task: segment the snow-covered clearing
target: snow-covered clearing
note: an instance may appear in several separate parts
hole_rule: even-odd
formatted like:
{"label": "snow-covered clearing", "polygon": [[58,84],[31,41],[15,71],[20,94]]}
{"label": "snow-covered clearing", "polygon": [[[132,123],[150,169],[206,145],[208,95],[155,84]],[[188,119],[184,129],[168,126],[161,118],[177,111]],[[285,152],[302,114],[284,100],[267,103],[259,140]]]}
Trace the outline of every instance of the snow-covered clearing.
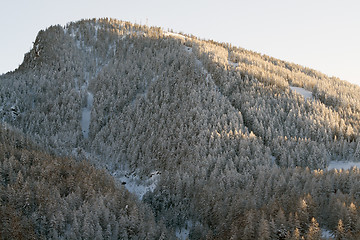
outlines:
{"label": "snow-covered clearing", "polygon": [[90,123],[91,117],[91,113],[93,102],[93,94],[87,91],[87,103],[86,107],[82,108],[82,117],[80,123],[83,135],[86,140],[88,138]]}
{"label": "snow-covered clearing", "polygon": [[321,229],[322,235],[321,237],[325,239],[333,239],[334,237],[334,235],[328,230],[323,228]]}
{"label": "snow-covered clearing", "polygon": [[160,178],[160,172],[156,171],[152,172],[148,178],[146,179],[140,179],[138,175],[133,174],[129,174],[125,173],[128,171],[121,170],[117,170],[111,175],[115,176],[113,177],[122,183],[128,191],[134,194],[141,200],[142,200],[143,196],[148,192],[153,192],[156,187]]}
{"label": "snow-covered clearing", "polygon": [[338,170],[342,169],[347,170],[353,167],[353,166],[357,166],[355,167],[360,168],[360,162],[353,162],[337,161],[331,161],[329,164],[328,168],[326,169],[330,170],[335,169],[340,169]]}
{"label": "snow-covered clearing", "polygon": [[[116,170],[110,174],[129,191],[137,196],[139,200],[142,200],[145,194],[149,192],[153,192],[159,183],[160,179],[161,172],[157,171],[151,172],[149,176],[143,177],[141,178],[134,173],[130,173],[128,167],[123,166]],[[182,240],[188,239],[189,234],[190,230],[193,225],[192,221],[187,221],[184,227],[180,229],[181,228],[176,228],[176,237]],[[201,223],[196,223],[199,224]]]}
{"label": "snow-covered clearing", "polygon": [[310,98],[311,100],[312,98],[312,92],[304,89],[305,88],[297,87],[290,86],[290,89],[298,94],[302,95],[303,96],[305,100]]}
{"label": "snow-covered clearing", "polygon": [[169,32],[165,32],[164,34],[165,36],[169,36],[177,38],[180,38],[185,40],[186,38],[187,37],[178,33]]}

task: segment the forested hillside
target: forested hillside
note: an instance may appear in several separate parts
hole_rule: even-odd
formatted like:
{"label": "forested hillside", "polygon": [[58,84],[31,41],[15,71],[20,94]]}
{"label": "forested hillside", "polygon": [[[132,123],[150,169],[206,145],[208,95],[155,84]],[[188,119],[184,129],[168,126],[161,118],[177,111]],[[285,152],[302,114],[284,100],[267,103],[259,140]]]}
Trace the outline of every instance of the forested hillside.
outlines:
{"label": "forested hillside", "polygon": [[0,239],[7,239],[143,239],[163,239],[173,237],[166,230],[164,225],[159,222],[155,222],[154,216],[149,208],[135,199],[135,197],[122,187],[116,185],[113,178],[104,171],[98,170],[85,161],[77,162],[72,159],[55,157],[40,151],[38,147],[17,133],[0,125]]}
{"label": "forested hillside", "polygon": [[[136,219],[144,226],[133,235],[127,232],[129,238],[143,238],[147,232],[147,238],[167,237],[184,232],[191,239],[307,239],[321,239],[321,229],[330,231],[337,239],[360,239],[359,193],[360,189],[360,171],[356,168],[345,170],[326,170],[331,161],[360,161],[360,87],[304,67],[230,45],[165,31],[160,28],[138,25],[111,19],[94,19],[70,23],[66,26],[53,26],[39,33],[32,48],[25,56],[19,68],[0,77],[0,117],[2,122],[12,126],[38,146],[42,147],[40,164],[48,164],[55,170],[79,179],[79,184],[95,183],[92,201],[108,201],[105,205],[115,215],[112,221],[119,223],[118,201],[127,202],[130,197],[124,199],[113,193],[129,194],[114,183],[134,175],[139,184],[147,184],[155,171],[158,176],[153,190],[146,193],[136,205],[141,216]],[[71,217],[64,217],[66,231],[59,227],[59,236],[69,237],[75,227]],[[84,162],[78,163],[68,157],[90,162],[97,168],[105,170],[114,176],[114,180]],[[111,194],[97,190],[96,185],[110,182]],[[3,189],[7,189],[19,179],[17,169],[13,181],[3,180]],[[30,183],[38,181],[30,170],[21,173]],[[40,236],[45,236],[42,225],[29,225]],[[52,208],[44,208],[44,214],[64,206],[60,201]],[[292,88],[298,87],[309,92],[307,99]],[[56,200],[62,190],[44,192]],[[91,229],[100,229],[94,221],[86,221]],[[66,187],[67,194],[76,194],[79,189]],[[3,138],[1,143],[15,148],[14,143]],[[109,223],[100,223],[101,230],[105,233]],[[3,153],[3,167],[10,155]],[[118,236],[113,232],[116,224],[111,225],[110,236]],[[84,197],[77,201],[83,204],[90,204]],[[30,216],[23,214],[17,217],[26,221]],[[47,175],[46,167],[40,167],[40,173]],[[16,164],[22,167],[21,160],[15,157]],[[82,218],[86,215],[83,210],[76,218]],[[76,168],[89,169],[82,173]],[[3,200],[10,194],[5,190]],[[59,220],[44,219],[49,223]],[[12,205],[13,212],[19,208]]]}

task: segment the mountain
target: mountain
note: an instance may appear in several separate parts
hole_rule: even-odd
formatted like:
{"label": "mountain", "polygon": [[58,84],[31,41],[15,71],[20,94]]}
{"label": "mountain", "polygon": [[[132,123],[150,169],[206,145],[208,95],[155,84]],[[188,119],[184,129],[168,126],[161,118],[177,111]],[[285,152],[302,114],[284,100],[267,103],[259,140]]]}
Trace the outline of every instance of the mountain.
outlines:
{"label": "mountain", "polygon": [[[314,70],[230,45],[165,31],[160,28],[133,24],[112,19],[94,19],[73,22],[64,27],[54,26],[39,32],[32,49],[25,54],[24,61],[15,71],[0,76],[0,115],[3,123],[16,129],[34,144],[42,148],[41,152],[56,170],[61,161],[76,168],[82,159],[101,169],[112,175],[115,191],[125,192],[114,183],[122,184],[139,197],[139,206],[150,216],[139,220],[153,227],[152,216],[160,227],[146,238],[172,237],[201,239],[319,239],[322,230],[328,230],[335,236],[356,239],[360,233],[359,201],[360,173],[357,168],[346,170],[326,170],[333,161],[359,162],[360,158],[360,88]],[[62,222],[66,228],[57,228],[56,237],[65,238],[74,230],[74,221],[69,217]],[[99,229],[99,233],[106,233],[105,225],[90,220],[90,229]],[[127,238],[142,238],[138,231],[128,232]],[[35,227],[34,236],[51,236],[45,233]],[[97,170],[90,167],[89,175],[96,175]],[[95,200],[104,194],[95,192]],[[9,183],[3,180],[3,186],[9,188]],[[114,238],[120,237],[110,230]],[[15,145],[4,140],[4,144]],[[49,192],[52,197],[57,193]]]}

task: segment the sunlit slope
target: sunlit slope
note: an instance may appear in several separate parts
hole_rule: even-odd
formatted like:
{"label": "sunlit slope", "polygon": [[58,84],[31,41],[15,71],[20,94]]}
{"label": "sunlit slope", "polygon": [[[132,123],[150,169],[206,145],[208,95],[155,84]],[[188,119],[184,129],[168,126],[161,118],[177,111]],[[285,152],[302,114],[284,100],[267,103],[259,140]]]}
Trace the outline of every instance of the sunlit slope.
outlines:
{"label": "sunlit slope", "polygon": [[[127,118],[133,112],[139,118],[153,119],[163,110],[162,118],[172,122],[183,113],[186,117],[179,117],[181,124],[204,124],[193,128],[209,130],[205,137],[209,138],[215,133],[240,131],[245,135],[252,131],[261,144],[269,148],[279,165],[283,165],[280,154],[283,145],[288,145],[296,155],[296,145],[314,145],[328,156],[316,156],[320,163],[303,162],[298,159],[287,161],[286,166],[308,166],[312,168],[323,168],[331,158],[352,159],[357,146],[356,139],[359,133],[359,88],[354,85],[328,77],[316,71],[232,46],[181,35],[164,33],[161,29],[135,25],[121,21],[92,20],[72,23],[65,27],[55,26],[40,32],[31,51],[26,54],[24,62],[18,70],[2,77],[1,109],[4,120],[22,128],[26,132],[37,137],[56,152],[67,154],[84,150],[95,155],[110,154],[121,155],[116,161],[126,155],[120,152],[127,148],[130,142],[139,140],[121,139],[133,135],[126,128],[137,123],[135,118]],[[91,111],[89,138],[84,137],[81,121],[89,92],[94,95],[94,105]],[[301,87],[313,93],[313,101],[305,101],[290,90],[289,86]],[[188,118],[192,111],[199,118],[205,117],[208,122],[194,121]],[[308,156],[317,151],[309,147],[305,147],[304,155]],[[169,136],[155,136],[164,143]],[[202,108],[209,113],[204,113],[207,117],[199,115]],[[113,139],[120,136],[121,147]],[[170,132],[179,131],[170,126],[166,126]],[[14,118],[12,107],[19,113]],[[228,118],[227,123],[223,122],[222,115]],[[130,149],[131,154],[137,154],[135,149]],[[159,158],[150,155],[148,159]],[[188,142],[189,138],[185,137],[183,141]],[[160,130],[152,132],[161,134]],[[183,137],[177,133],[177,138]]]}
{"label": "sunlit slope", "polygon": [[[333,171],[324,173],[312,170],[325,169],[331,160],[358,161],[360,156],[359,133],[359,87],[327,76],[316,71],[226,44],[202,40],[192,36],[170,33],[159,28],[142,26],[116,20],[100,19],[75,22],[64,27],[54,26],[38,34],[32,50],[25,55],[24,62],[18,69],[1,77],[0,111],[2,120],[18,128],[48,151],[57,155],[70,155],[80,159],[85,158],[113,174],[122,169],[146,179],[154,170],[162,174],[155,190],[144,195],[142,199],[152,207],[157,220],[165,220],[166,225],[172,229],[191,225],[190,238],[211,236],[224,239],[245,235],[245,231],[250,231],[249,240],[261,235],[259,230],[266,227],[279,236],[275,229],[282,228],[281,234],[299,234],[306,237],[314,218],[324,227],[334,231],[340,219],[344,221],[352,203],[357,205],[358,171],[338,173]],[[310,97],[306,99],[290,87],[301,87]],[[258,223],[248,230],[247,223],[262,218],[262,228]],[[343,210],[340,217],[334,210],[341,205]],[[352,186],[343,186],[349,180]],[[357,212],[351,221],[356,222]],[[316,190],[326,188],[324,193]],[[304,210],[304,200],[308,207]]]}

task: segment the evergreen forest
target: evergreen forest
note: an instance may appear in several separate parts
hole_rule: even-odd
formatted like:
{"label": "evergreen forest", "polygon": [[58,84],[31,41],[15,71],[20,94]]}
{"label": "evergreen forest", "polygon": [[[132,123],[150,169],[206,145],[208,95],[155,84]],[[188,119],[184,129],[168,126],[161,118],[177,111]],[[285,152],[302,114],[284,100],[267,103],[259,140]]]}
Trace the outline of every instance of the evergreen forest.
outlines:
{"label": "evergreen forest", "polygon": [[[30,51],[25,54],[23,63],[15,70],[0,76],[0,239],[250,239],[360,239],[360,170],[356,167],[344,169],[328,167],[334,163],[345,162],[358,163],[360,159],[360,87],[309,68],[225,43],[201,39],[195,36],[113,19],[84,19],[64,26],[56,25],[39,32]],[[295,89],[307,92],[311,96],[306,96]]]}

